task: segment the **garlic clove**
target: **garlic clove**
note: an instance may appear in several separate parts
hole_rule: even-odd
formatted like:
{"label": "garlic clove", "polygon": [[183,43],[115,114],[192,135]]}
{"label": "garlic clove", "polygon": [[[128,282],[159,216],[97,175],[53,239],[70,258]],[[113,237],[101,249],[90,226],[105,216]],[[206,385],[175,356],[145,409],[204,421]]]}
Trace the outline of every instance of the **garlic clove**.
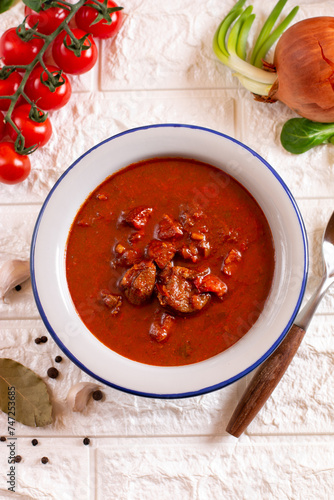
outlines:
{"label": "garlic clove", "polygon": [[0,267],[0,297],[3,301],[6,294],[15,287],[20,284],[27,280],[30,276],[30,270],[29,261],[17,260],[9,260],[2,263]]}
{"label": "garlic clove", "polygon": [[66,399],[68,404],[72,411],[77,412],[81,412],[86,408],[90,395],[95,391],[101,387],[95,383],[85,382],[79,382],[70,388]]}

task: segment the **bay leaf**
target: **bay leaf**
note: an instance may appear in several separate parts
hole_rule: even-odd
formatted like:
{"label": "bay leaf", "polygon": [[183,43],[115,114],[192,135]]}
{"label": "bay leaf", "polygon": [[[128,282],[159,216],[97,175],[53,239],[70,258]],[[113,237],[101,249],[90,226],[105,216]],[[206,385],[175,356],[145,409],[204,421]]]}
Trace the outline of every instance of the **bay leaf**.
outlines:
{"label": "bay leaf", "polygon": [[[0,407],[2,411],[8,414],[9,410],[15,411],[15,420],[25,425],[35,427],[40,427],[48,425],[52,423],[52,408],[46,384],[38,375],[28,368],[21,364],[13,360],[6,358],[0,358]],[[11,402],[9,394],[9,387],[15,387],[14,406]]]}

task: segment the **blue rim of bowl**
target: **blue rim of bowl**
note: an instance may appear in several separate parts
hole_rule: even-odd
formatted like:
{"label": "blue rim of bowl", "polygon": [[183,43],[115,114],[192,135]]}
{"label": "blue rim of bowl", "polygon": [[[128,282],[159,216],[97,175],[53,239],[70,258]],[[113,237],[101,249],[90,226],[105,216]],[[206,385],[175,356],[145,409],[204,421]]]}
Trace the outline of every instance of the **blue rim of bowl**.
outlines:
{"label": "blue rim of bowl", "polygon": [[[306,231],[303,220],[296,202],[288,187],[278,173],[256,152],[241,142],[227,135],[209,128],[193,125],[169,123],[156,124],[132,128],[104,140],[91,148],[83,154],[69,166],[57,181],[48,194],[43,204],[37,219],[33,233],[30,254],[30,267],[32,286],[35,301],[44,324],[51,335],[57,344],[71,361],[72,361],[81,369],[89,375],[104,384],[120,391],[143,397],[165,399],[178,399],[197,396],[218,390],[231,384],[245,376],[266,360],[282,341],[292,325],[302,303],[307,281],[309,260],[308,251],[308,243]],[[237,144],[249,152],[263,163],[270,171],[282,186],[288,197],[295,211],[299,224],[302,236],[304,251],[303,276],[301,288],[299,296],[293,312],[286,326],[277,340],[265,354],[261,356],[258,360],[246,369],[234,376],[217,384],[203,388],[199,390],[182,393],[165,394],[141,392],[116,385],[95,374],[81,363],[67,348],[59,338],[51,326],[45,313],[39,297],[35,277],[35,262],[34,258],[36,242],[40,223],[48,203],[51,197],[58,186],[66,176],[83,158],[102,145],[124,135],[153,128],[183,128],[200,130],[220,136]]]}

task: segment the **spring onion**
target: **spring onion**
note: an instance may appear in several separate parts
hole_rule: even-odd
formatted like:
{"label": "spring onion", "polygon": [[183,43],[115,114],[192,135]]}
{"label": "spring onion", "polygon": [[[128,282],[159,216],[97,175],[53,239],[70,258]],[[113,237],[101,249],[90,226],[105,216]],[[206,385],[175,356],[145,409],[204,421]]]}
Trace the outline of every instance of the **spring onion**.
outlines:
{"label": "spring onion", "polygon": [[252,92],[261,96],[268,96],[271,88],[277,77],[276,71],[268,71],[262,68],[262,62],[268,52],[294,18],[299,8],[295,7],[284,20],[275,27],[276,22],[288,0],[279,0],[265,22],[255,43],[252,53],[247,57],[247,41],[249,32],[255,19],[255,15],[251,6],[244,8],[246,0],[239,0],[221,22],[214,36],[213,43],[213,49],[216,55],[222,63],[234,71],[234,76],[236,76],[244,87]]}

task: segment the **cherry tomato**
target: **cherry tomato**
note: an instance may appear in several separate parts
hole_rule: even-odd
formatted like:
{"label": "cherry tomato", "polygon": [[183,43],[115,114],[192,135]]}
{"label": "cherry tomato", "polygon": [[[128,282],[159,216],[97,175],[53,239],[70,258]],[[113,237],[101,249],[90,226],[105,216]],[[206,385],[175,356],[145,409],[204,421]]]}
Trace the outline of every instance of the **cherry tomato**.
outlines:
{"label": "cherry tomato", "polygon": [[[30,104],[24,104],[14,109],[11,117],[15,124],[21,131],[25,139],[24,146],[25,148],[30,147],[36,144],[40,147],[44,146],[48,141],[52,134],[52,127],[50,119],[47,117],[45,121],[40,123],[29,118],[29,115],[31,108]],[[11,139],[15,142],[17,137],[17,133],[13,127],[7,122],[6,130]]]}
{"label": "cherry tomato", "polygon": [[15,184],[23,181],[27,178],[29,174],[31,169],[31,165],[29,157],[25,155],[18,154],[15,150],[14,144],[10,142],[0,142],[0,182],[7,184]]}
{"label": "cherry tomato", "polygon": [[39,13],[36,12],[26,6],[25,9],[25,16],[27,16],[27,24],[32,28],[38,23],[36,30],[43,34],[48,35],[54,32],[68,15],[69,11],[65,9],[57,7],[51,7],[44,11],[43,8],[43,3],[42,8]]}
{"label": "cherry tomato", "polygon": [[[52,55],[56,64],[67,73],[72,74],[82,74],[90,70],[96,63],[98,55],[98,50],[92,37],[90,36],[85,40],[84,45],[90,47],[86,50],[82,50],[80,56],[75,55],[75,53],[64,45],[64,38],[66,38],[66,42],[69,46],[71,43],[71,37],[63,30],[55,39],[52,46]],[[86,34],[84,31],[77,29],[71,29],[72,33],[77,39],[81,39]]]}
{"label": "cherry tomato", "polygon": [[[53,93],[44,83],[42,83],[40,78],[42,73],[43,81],[47,80],[48,76],[47,74],[39,64],[33,70],[29,76],[25,86],[25,92],[30,99],[37,104],[37,106],[43,110],[54,110],[59,109],[67,104],[71,96],[72,91],[70,82],[66,75],[63,73],[61,77],[65,83],[59,87],[57,87]],[[59,73],[59,68],[51,65],[46,65],[48,71],[53,74]]]}
{"label": "cherry tomato", "polygon": [[[88,33],[91,33],[94,37],[104,39],[113,37],[119,30],[121,26],[123,18],[121,11],[117,11],[111,14],[112,23],[107,25],[107,21],[103,19],[95,24],[92,24],[98,15],[97,10],[92,7],[89,7],[89,3],[93,3],[88,1],[86,4],[79,9],[75,16],[75,18],[78,28],[79,28]],[[107,7],[110,8],[119,6],[113,1],[108,0]],[[103,0],[99,0],[100,3],[103,3]]]}
{"label": "cherry tomato", "polygon": [[0,140],[4,137],[5,133],[6,125],[5,127],[4,119],[4,115],[0,110]]}
{"label": "cherry tomato", "polygon": [[44,40],[35,36],[31,40],[27,41],[22,40],[17,33],[15,28],[11,28],[4,32],[0,39],[0,57],[2,58],[2,62],[6,65],[26,65],[32,62],[44,44]]}
{"label": "cherry tomato", "polygon": [[[16,71],[14,71],[5,79],[0,79],[0,96],[10,96],[14,94],[18,88],[22,80],[22,76]],[[0,109],[6,111],[7,111],[11,103],[10,99],[0,99]]]}

